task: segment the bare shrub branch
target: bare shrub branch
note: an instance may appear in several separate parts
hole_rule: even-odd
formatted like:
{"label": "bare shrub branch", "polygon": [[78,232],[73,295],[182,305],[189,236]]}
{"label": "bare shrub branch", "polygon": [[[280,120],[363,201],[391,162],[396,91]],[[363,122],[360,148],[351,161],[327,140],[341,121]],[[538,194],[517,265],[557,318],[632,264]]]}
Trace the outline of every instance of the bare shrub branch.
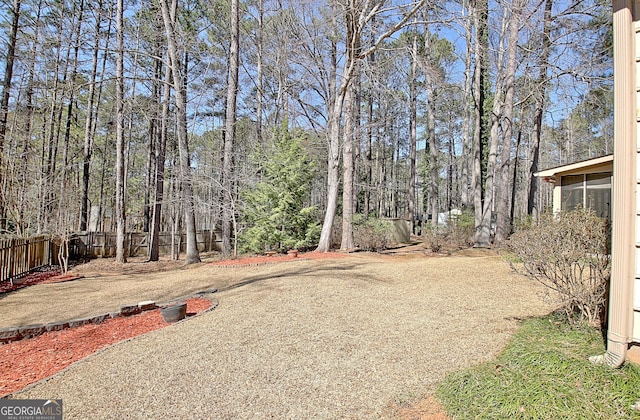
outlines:
{"label": "bare shrub branch", "polygon": [[552,291],[556,292],[561,301],[561,307],[565,312],[569,321],[573,323],[585,320],[595,324],[605,304],[607,286],[610,276],[610,243],[608,222],[597,216],[591,209],[579,209],[574,211],[555,215],[543,215],[535,225],[514,234],[508,242],[508,248],[516,255],[516,261],[510,261],[511,265],[516,271],[541,283]]}

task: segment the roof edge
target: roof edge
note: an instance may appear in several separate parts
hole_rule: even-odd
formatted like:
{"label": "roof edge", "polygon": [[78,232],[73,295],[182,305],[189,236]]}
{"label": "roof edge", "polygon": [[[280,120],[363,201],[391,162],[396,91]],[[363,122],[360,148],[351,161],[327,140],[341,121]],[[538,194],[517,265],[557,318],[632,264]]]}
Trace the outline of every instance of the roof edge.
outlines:
{"label": "roof edge", "polygon": [[605,164],[613,161],[613,154],[597,157],[577,162],[571,164],[563,165],[547,169],[534,173],[534,176],[539,177],[552,177],[559,173],[568,172],[586,168],[590,166],[595,166]]}

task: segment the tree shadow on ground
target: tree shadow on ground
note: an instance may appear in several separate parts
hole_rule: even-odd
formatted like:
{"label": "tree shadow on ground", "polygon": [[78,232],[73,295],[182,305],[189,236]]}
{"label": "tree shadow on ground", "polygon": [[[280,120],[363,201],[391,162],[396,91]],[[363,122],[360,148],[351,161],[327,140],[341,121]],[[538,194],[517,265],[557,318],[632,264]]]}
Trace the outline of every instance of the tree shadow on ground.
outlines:
{"label": "tree shadow on ground", "polygon": [[289,277],[314,277],[331,273],[340,272],[350,272],[349,277],[351,279],[369,282],[374,281],[382,281],[373,276],[356,273],[356,270],[364,264],[354,263],[345,264],[335,263],[325,263],[320,267],[315,266],[302,268],[298,267],[284,270],[280,272],[263,275],[258,275],[252,276],[247,279],[218,289],[218,292],[222,292],[235,289],[256,283],[272,280],[281,279]]}

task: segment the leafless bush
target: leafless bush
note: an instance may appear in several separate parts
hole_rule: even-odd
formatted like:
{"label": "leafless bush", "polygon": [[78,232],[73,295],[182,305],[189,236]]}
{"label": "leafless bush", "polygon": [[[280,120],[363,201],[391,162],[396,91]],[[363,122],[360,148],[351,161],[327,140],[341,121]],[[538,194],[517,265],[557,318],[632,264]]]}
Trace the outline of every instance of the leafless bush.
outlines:
{"label": "leafless bush", "polygon": [[508,247],[515,255],[515,259],[510,260],[512,267],[522,274],[538,281],[551,290],[557,292],[569,322],[573,323],[583,320],[595,323],[604,309],[606,298],[606,290],[610,275],[609,231],[607,222],[599,217],[591,209],[579,209],[574,211],[555,215],[545,215],[529,228],[516,232],[509,240]]}
{"label": "leafless bush", "polygon": [[393,240],[393,234],[394,230],[392,222],[373,218],[358,217],[354,221],[354,242],[359,249],[370,251],[378,251],[386,249]]}
{"label": "leafless bush", "polygon": [[433,253],[437,253],[441,250],[446,238],[446,234],[444,230],[434,226],[429,225],[424,228],[422,236],[425,243],[428,247]]}
{"label": "leafless bush", "polygon": [[428,224],[423,228],[422,237],[425,242],[432,252],[438,253],[444,248],[448,249],[465,248],[472,246],[475,229],[475,219],[473,214],[470,210],[466,210],[458,214],[452,214],[447,221],[446,225],[434,227]]}
{"label": "leafless bush", "polygon": [[[354,242],[357,248],[364,251],[380,251],[386,249],[393,240],[393,235],[394,229],[391,221],[374,218],[366,218],[362,215],[354,214],[353,226]],[[332,234],[332,248],[336,249],[340,247],[342,235],[342,217],[336,217],[333,227]]]}
{"label": "leafless bush", "polygon": [[475,226],[475,218],[473,212],[467,208],[459,214],[450,218],[445,230],[447,243],[452,247],[465,248],[472,246],[474,242]]}

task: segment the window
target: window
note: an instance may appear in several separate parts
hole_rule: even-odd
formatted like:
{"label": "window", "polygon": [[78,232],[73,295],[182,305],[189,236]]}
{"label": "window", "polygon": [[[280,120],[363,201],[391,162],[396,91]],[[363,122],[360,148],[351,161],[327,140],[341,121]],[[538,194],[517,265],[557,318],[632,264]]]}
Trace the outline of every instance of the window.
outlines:
{"label": "window", "polygon": [[586,198],[585,207],[588,207],[594,210],[598,216],[608,219],[610,219],[611,191],[611,173],[586,174]]}
{"label": "window", "polygon": [[562,183],[561,186],[561,209],[564,211],[568,211],[575,210],[580,205],[584,205],[584,175],[568,175],[561,178]]}
{"label": "window", "polygon": [[579,205],[585,208],[590,208],[594,210],[598,216],[605,218],[610,219],[611,199],[611,172],[599,173],[575,175],[569,175],[561,177],[561,210],[566,211],[575,210]]}

